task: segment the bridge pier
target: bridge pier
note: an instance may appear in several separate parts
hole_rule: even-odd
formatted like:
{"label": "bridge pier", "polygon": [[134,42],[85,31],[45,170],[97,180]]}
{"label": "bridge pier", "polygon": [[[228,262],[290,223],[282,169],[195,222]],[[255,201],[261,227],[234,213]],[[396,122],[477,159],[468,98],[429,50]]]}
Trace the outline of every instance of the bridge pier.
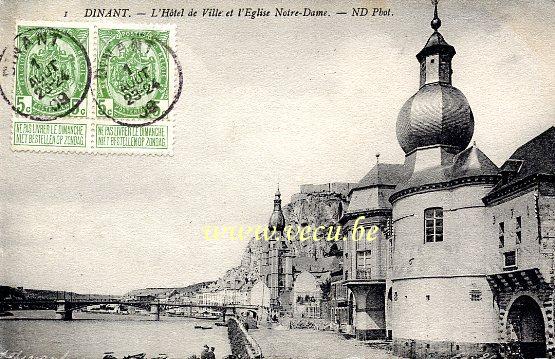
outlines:
{"label": "bridge pier", "polygon": [[56,319],[61,320],[68,321],[73,319],[72,316],[73,310],[69,309],[67,304],[65,300],[58,300],[57,302],[56,315]]}
{"label": "bridge pier", "polygon": [[160,308],[159,304],[155,303],[152,303],[150,307],[150,315],[151,319],[155,321],[159,321],[160,319]]}
{"label": "bridge pier", "polygon": [[222,318],[223,322],[227,322],[227,319],[234,317],[237,317],[236,309],[234,308],[232,308],[224,307],[222,311]]}

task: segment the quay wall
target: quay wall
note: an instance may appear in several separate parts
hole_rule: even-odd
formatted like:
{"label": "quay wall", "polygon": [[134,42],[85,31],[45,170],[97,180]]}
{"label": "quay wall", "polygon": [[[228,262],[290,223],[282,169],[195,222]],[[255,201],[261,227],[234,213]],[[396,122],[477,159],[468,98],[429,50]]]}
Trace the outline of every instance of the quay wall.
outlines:
{"label": "quay wall", "polygon": [[260,347],[256,341],[251,337],[241,322],[233,317],[228,320],[228,337],[232,354],[234,358],[249,359],[262,358],[262,355]]}

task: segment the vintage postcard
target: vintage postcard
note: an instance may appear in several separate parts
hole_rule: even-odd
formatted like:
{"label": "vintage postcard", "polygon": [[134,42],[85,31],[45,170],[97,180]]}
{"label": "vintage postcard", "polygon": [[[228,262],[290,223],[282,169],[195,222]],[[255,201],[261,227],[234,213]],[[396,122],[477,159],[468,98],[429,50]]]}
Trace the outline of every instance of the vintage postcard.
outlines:
{"label": "vintage postcard", "polygon": [[555,358],[555,102],[554,0],[348,0],[116,1],[0,0],[0,358],[87,359],[289,359]]}

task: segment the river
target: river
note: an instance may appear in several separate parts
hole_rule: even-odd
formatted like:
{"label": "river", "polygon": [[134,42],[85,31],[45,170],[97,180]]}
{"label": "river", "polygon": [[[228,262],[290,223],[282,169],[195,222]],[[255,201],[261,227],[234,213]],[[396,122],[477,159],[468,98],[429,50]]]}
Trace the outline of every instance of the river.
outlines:
{"label": "river", "polygon": [[[215,326],[213,321],[161,316],[160,322],[152,321],[148,316],[132,315],[98,314],[74,312],[72,321],[55,320],[55,311],[22,311],[12,311],[14,316],[0,319],[0,358],[5,357],[1,355],[7,351],[10,353],[21,352],[20,357],[27,356],[54,358],[81,358],[101,359],[105,352],[114,352],[114,356],[122,358],[126,355],[141,353],[146,353],[149,359],[163,353],[170,358],[186,358],[194,354],[199,355],[205,344],[215,347],[216,358],[221,358],[231,353],[227,337],[227,328]],[[202,330],[193,328],[199,324],[212,327],[213,329]]]}

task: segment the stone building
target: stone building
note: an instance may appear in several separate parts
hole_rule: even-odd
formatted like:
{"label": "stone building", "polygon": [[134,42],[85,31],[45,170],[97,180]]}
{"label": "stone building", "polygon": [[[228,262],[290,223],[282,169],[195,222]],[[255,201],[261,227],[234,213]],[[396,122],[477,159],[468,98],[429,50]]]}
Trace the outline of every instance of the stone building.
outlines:
{"label": "stone building", "polygon": [[[474,129],[474,118],[466,97],[451,84],[452,62],[455,50],[438,31],[441,23],[436,14],[432,23],[433,33],[417,56],[420,66],[420,89],[402,106],[397,121],[397,135],[399,143],[405,153],[404,174],[391,197],[393,230],[392,245],[392,265],[389,278],[391,324],[387,326],[392,333],[396,354],[412,357],[426,357],[434,353],[440,355],[474,354],[489,349],[488,345],[497,341],[496,335],[494,299],[485,275],[494,268],[489,268],[496,243],[487,240],[486,209],[482,199],[493,187],[497,181],[497,167],[475,146],[468,148]],[[481,300],[473,300],[472,291],[482,292]]]}
{"label": "stone building", "polygon": [[[441,25],[436,6],[432,27],[434,31],[423,48],[416,56],[420,66],[420,88],[401,108],[397,122],[397,138],[405,154],[404,165],[377,164],[351,191],[349,205],[342,219],[348,235],[359,225],[367,229],[374,225],[380,228],[378,239],[370,242],[346,240],[344,250],[344,284],[349,290],[349,303],[352,307],[354,332],[359,339],[392,337],[395,354],[411,358],[468,356],[519,351],[526,359],[554,354],[553,294],[554,290],[553,262],[555,221],[555,128],[551,128],[522,146],[499,169],[475,144],[468,147],[474,133],[474,118],[469,104],[464,95],[451,84],[452,64],[455,48],[447,43],[438,30]],[[365,218],[355,223],[362,214]]]}
{"label": "stone building", "polygon": [[553,262],[555,234],[555,126],[547,130],[515,151],[513,155],[503,164],[500,170],[501,179],[492,190],[483,200],[488,208],[487,218],[488,240],[496,244],[495,252],[491,258],[493,269],[486,277],[494,295],[496,306],[496,328],[499,340],[503,342],[515,341],[526,344],[524,350],[528,355],[545,356],[546,351],[552,356],[554,352],[553,291],[554,291]]}
{"label": "stone building", "polygon": [[[420,87],[403,105],[397,118],[397,139],[406,156],[403,164],[378,163],[357,183],[334,186],[341,193],[329,208],[325,225],[341,225],[344,240],[302,244],[281,240],[287,216],[300,226],[318,224],[321,208],[317,206],[303,211],[303,204],[283,215],[278,191],[269,225],[278,229],[275,238],[263,244],[261,274],[271,294],[271,305],[290,311],[301,310],[308,298],[310,306],[320,297],[317,276],[328,275],[330,284],[330,322],[362,340],[386,338],[392,339],[394,354],[411,358],[449,358],[513,353],[518,352],[525,358],[555,356],[555,325],[553,314],[555,279],[554,271],[555,231],[555,127],[550,128],[523,145],[499,168],[474,144],[469,146],[473,136],[475,123],[471,108],[463,93],[452,85],[452,61],[456,51],[438,31],[441,25],[436,6],[432,23],[433,33],[416,57],[419,63]],[[378,229],[374,240],[353,240],[359,231],[372,232],[374,227]],[[330,186],[306,186],[303,191],[332,191]],[[308,194],[301,191],[297,199],[304,201]],[[284,307],[285,301],[294,302],[294,307]],[[294,291],[296,278],[301,280]]]}
{"label": "stone building", "polygon": [[[343,216],[339,222],[342,226],[345,239],[343,246],[344,253],[343,264],[344,277],[343,284],[348,289],[349,319],[351,330],[361,340],[385,338],[386,332],[385,306],[387,243],[383,234],[390,232],[392,208],[388,198],[393,192],[402,172],[402,166],[397,164],[377,163],[359,182],[351,191],[349,204]],[[376,240],[367,241],[365,237],[358,239],[362,227],[365,233],[372,233],[372,227],[381,229],[376,235]]]}

